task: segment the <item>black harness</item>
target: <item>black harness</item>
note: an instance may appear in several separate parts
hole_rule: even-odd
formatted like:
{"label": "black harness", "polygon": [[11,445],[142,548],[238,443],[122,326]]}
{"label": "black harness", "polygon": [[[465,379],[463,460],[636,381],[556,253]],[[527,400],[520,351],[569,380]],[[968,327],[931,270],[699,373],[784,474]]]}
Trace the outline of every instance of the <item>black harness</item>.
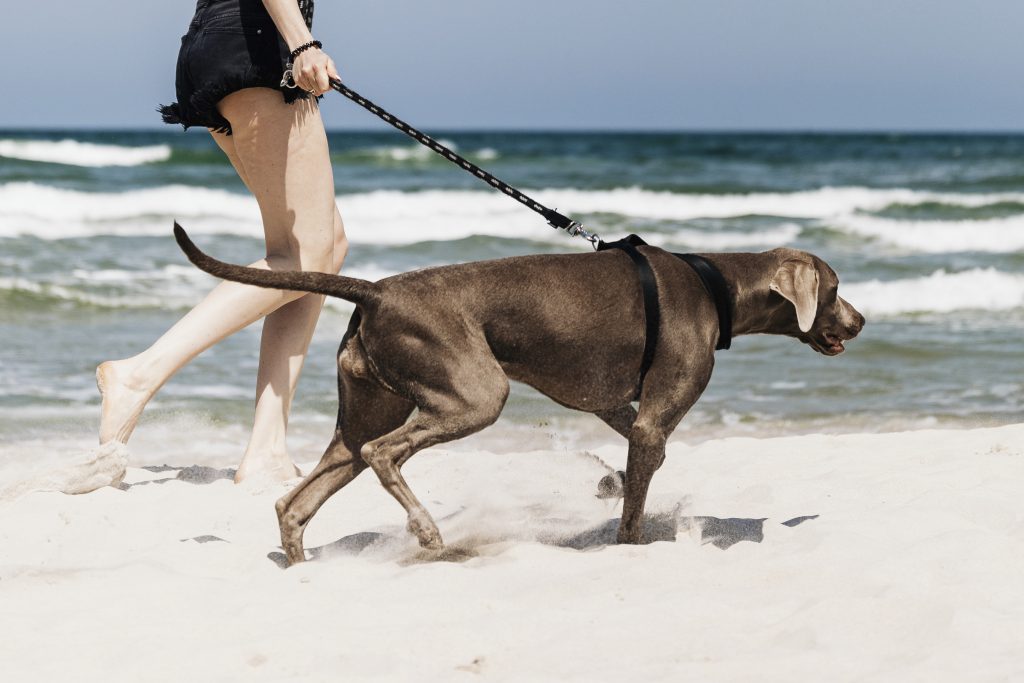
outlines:
{"label": "black harness", "polygon": [[[656,279],[648,259],[637,250],[636,246],[647,246],[642,239],[632,234],[618,241],[606,243],[597,235],[555,209],[549,208],[504,182],[439,142],[390,113],[337,80],[331,79],[332,88],[387,123],[478,178],[485,183],[511,197],[541,215],[553,228],[566,230],[570,235],[584,237],[598,250],[620,249],[630,257],[636,268],[643,292],[646,332],[640,379],[641,386],[654,358],[660,326],[660,307]],[[727,283],[719,270],[704,258],[694,254],[673,254],[692,267],[716,305],[719,323],[719,337],[716,350],[728,349],[731,343],[732,317],[732,305]],[[282,77],[280,87],[296,87],[289,63]]]}
{"label": "black harness", "polygon": [[[614,242],[600,242],[597,247],[598,251],[618,249],[626,253],[635,265],[642,289],[645,318],[645,341],[640,376],[641,387],[654,358],[660,327],[660,305],[656,281],[653,270],[648,260],[636,247],[647,245],[639,236],[633,234]],[[695,272],[713,301],[717,311],[719,326],[719,335],[715,350],[730,349],[732,333],[732,308],[731,297],[724,275],[709,261],[697,254],[673,254],[688,264]]]}

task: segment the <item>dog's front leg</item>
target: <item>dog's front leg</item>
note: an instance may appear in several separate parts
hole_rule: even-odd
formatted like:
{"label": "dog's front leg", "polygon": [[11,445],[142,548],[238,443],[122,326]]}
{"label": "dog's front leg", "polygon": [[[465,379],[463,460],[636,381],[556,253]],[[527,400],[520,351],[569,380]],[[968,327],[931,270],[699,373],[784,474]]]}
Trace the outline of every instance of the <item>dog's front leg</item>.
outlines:
{"label": "dog's front leg", "polygon": [[638,420],[630,431],[622,517],[617,538],[618,543],[638,544],[642,542],[642,521],[647,493],[653,475],[663,461],[668,431],[655,423]]}
{"label": "dog's front leg", "polygon": [[637,418],[630,430],[622,516],[617,538],[618,543],[638,544],[642,542],[642,521],[648,489],[654,473],[664,461],[667,438],[703,392],[710,378],[713,365],[713,356],[693,365],[693,371],[681,369],[669,376],[649,374],[644,389]]}

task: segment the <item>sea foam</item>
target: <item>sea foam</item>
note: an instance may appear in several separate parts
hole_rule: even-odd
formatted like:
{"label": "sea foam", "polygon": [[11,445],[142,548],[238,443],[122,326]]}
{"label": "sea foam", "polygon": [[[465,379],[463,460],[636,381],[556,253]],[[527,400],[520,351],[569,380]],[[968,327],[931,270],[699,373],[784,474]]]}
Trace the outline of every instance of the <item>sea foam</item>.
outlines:
{"label": "sea foam", "polygon": [[946,313],[963,310],[1007,311],[1024,307],[1024,275],[1002,272],[992,268],[977,268],[958,272],[937,271],[923,277],[886,281],[875,280],[841,284],[840,295],[867,316],[874,315],[886,316],[909,313]]}
{"label": "sea foam", "polygon": [[56,141],[50,140],[23,140],[5,139],[0,141],[0,157],[48,163],[89,167],[132,166],[165,161],[171,157],[171,147],[167,145],[138,146],[134,147],[115,145],[89,143],[68,139]]}
{"label": "sea foam", "polygon": [[[1024,248],[1024,215],[965,221],[898,220],[865,214],[891,206],[937,203],[971,208],[1024,200],[1024,193],[964,194],[846,187],[786,193],[716,194],[685,194],[630,188],[603,190],[555,189],[527,190],[538,201],[585,220],[588,214],[604,214],[629,219],[682,221],[759,215],[779,218],[779,222],[756,231],[700,229],[688,226],[646,233],[652,243],[709,250],[788,245],[803,231],[793,220],[817,220],[826,227],[886,242],[910,250],[936,253],[962,251],[1016,252]],[[28,182],[0,184],[0,236],[31,235],[45,239],[102,235],[167,235],[172,220],[179,220],[193,234],[235,234],[262,237],[259,209],[253,197],[223,190],[181,185],[173,185],[115,193],[78,191]],[[340,195],[338,199],[351,240],[367,244],[392,245],[454,240],[481,235],[560,243],[569,248],[588,248],[581,240],[565,240],[563,233],[551,229],[522,206],[497,192],[461,190],[432,190],[409,192],[383,190]],[[628,232],[629,227],[616,226],[616,233]],[[592,223],[603,222],[599,215]]]}
{"label": "sea foam", "polygon": [[833,218],[827,224],[848,233],[871,238],[911,251],[929,253],[973,252],[1007,253],[1024,250],[1024,215],[977,220],[939,221],[897,220],[858,214],[852,214]]}

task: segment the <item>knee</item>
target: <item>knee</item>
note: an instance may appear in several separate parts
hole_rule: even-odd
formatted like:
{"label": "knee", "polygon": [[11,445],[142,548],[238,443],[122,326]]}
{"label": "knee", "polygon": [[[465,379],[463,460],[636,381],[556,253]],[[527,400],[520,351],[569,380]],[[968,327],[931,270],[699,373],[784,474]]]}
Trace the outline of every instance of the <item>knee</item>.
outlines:
{"label": "knee", "polygon": [[349,243],[343,227],[340,224],[340,220],[337,220],[335,226],[333,244],[332,270],[329,272],[336,273],[340,271],[348,253]]}
{"label": "knee", "polygon": [[275,245],[269,245],[266,259],[271,268],[286,270],[296,270],[322,272],[332,272],[333,260],[333,240],[310,237],[299,239],[293,237],[283,244]]}
{"label": "knee", "polygon": [[634,425],[630,431],[628,439],[631,448],[640,449],[644,451],[658,454],[659,458],[663,458],[665,445],[667,440],[666,436],[663,431],[654,427],[639,422]]}

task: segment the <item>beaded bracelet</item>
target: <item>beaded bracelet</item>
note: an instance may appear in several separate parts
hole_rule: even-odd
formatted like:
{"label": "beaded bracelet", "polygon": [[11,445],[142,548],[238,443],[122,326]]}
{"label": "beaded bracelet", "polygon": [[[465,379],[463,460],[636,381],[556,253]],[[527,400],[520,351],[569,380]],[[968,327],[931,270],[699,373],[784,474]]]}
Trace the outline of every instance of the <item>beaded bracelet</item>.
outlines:
{"label": "beaded bracelet", "polygon": [[318,49],[322,49],[322,43],[317,40],[312,40],[299,46],[290,52],[290,59],[293,61],[303,52],[314,47]]}

